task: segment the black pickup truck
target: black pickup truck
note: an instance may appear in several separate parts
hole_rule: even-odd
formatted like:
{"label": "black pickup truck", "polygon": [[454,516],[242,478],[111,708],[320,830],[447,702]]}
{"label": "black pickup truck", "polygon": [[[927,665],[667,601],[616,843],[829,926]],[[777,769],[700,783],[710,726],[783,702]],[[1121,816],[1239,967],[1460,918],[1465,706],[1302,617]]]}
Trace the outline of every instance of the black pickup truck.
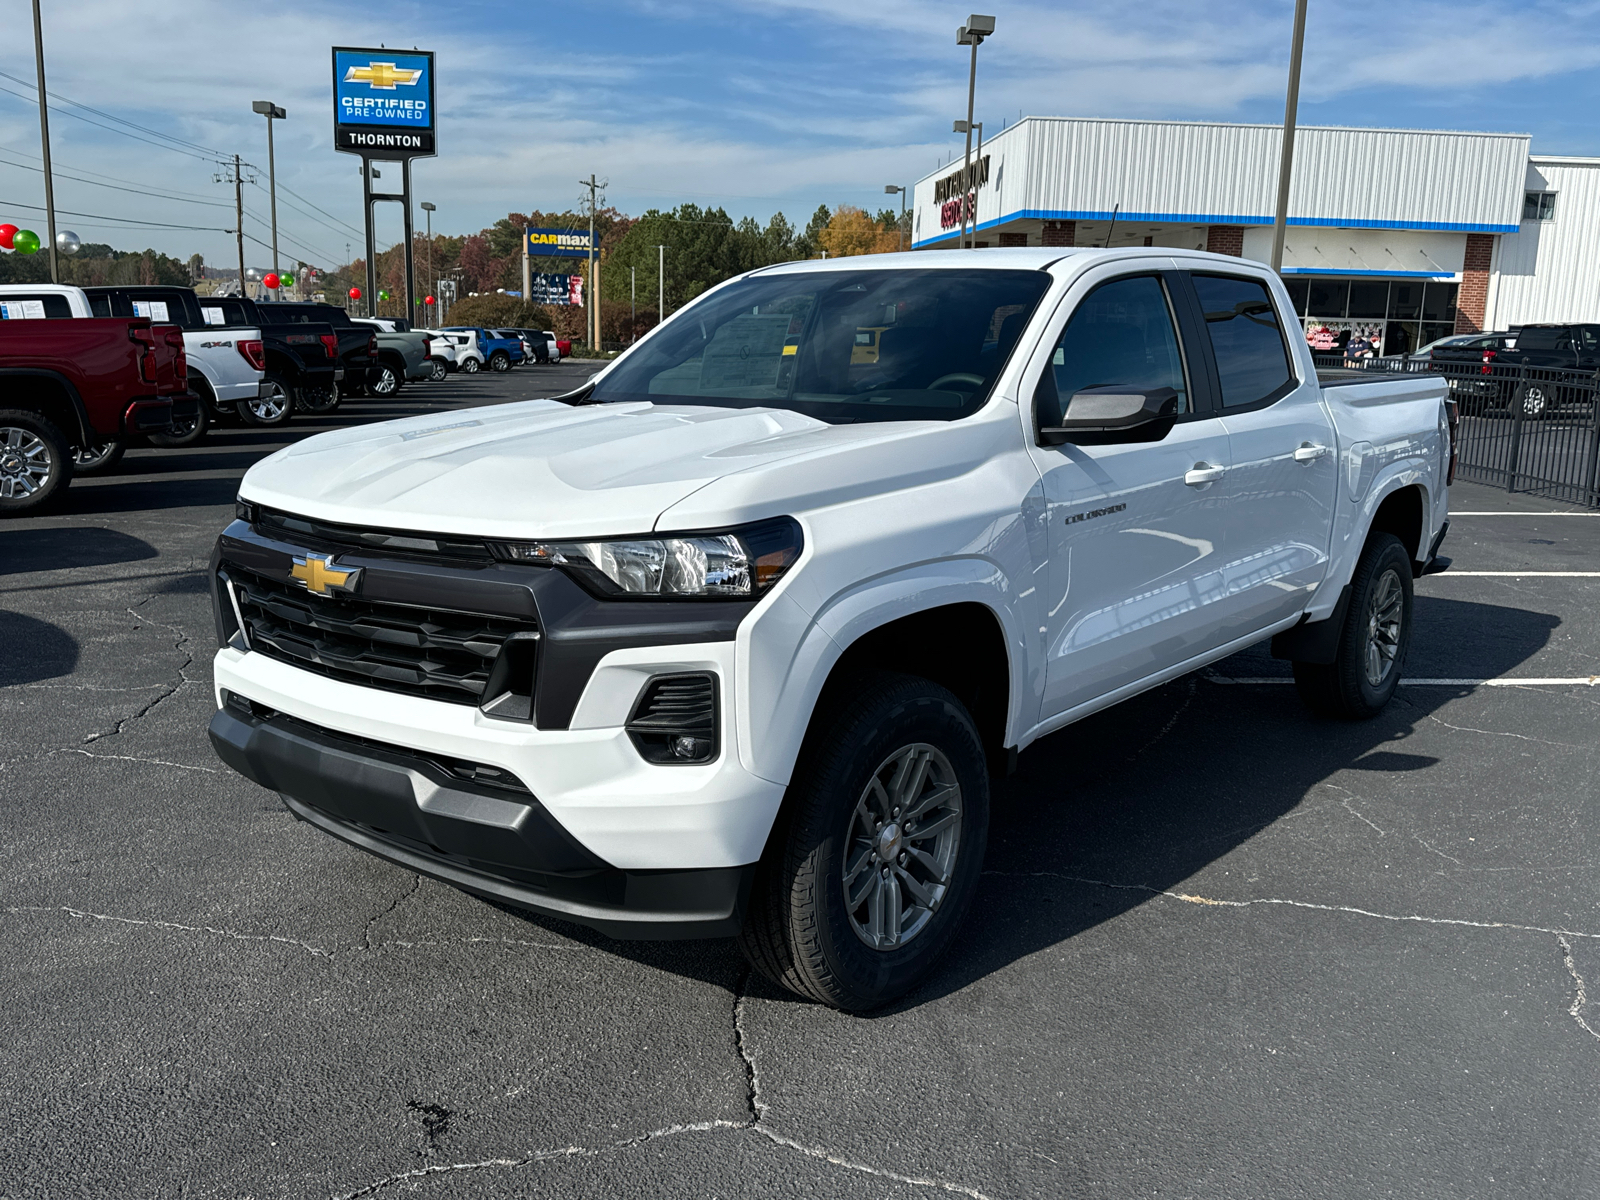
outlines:
{"label": "black pickup truck", "polygon": [[259,400],[239,404],[239,414],[249,425],[274,426],[287,422],[295,408],[322,414],[336,409],[340,399],[338,385],[342,375],[338,359],[339,339],[330,325],[288,324],[272,315],[280,304],[258,305],[248,298],[207,296],[199,298],[202,314],[208,325],[223,327],[254,327],[259,329],[264,346],[266,371],[264,382],[271,385]]}
{"label": "black pickup truck", "polygon": [[1475,342],[1433,348],[1430,360],[1433,369],[1450,375],[1450,386],[1470,416],[1518,413],[1527,418],[1550,414],[1581,401],[1587,390],[1569,385],[1600,372],[1600,324],[1528,324],[1509,335],[1486,335],[1500,338],[1497,347]]}
{"label": "black pickup truck", "polygon": [[258,306],[265,320],[286,324],[312,324],[329,326],[338,339],[339,361],[344,373],[340,385],[340,393],[345,396],[358,396],[365,393],[370,373],[380,365],[378,340],[371,326],[356,324],[344,309],[333,305],[308,302],[278,302]]}

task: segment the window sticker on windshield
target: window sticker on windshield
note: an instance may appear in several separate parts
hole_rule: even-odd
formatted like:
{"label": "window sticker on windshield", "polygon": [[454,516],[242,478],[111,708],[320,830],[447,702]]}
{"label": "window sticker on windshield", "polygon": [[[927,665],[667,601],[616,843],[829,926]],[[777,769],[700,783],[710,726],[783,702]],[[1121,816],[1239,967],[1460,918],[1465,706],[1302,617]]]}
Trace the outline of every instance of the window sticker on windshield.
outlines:
{"label": "window sticker on windshield", "polygon": [[159,301],[144,301],[134,300],[132,303],[135,316],[147,318],[156,322],[166,322],[170,320],[167,303]]}
{"label": "window sticker on windshield", "polygon": [[790,324],[789,315],[754,316],[746,314],[735,318],[718,328],[703,353],[699,380],[701,388],[755,388],[776,386]]}
{"label": "window sticker on windshield", "polygon": [[8,320],[29,319],[46,319],[43,301],[25,300],[0,302],[0,319]]}
{"label": "window sticker on windshield", "polygon": [[206,324],[211,325],[221,326],[226,324],[224,310],[219,307],[206,306],[202,308],[203,317]]}

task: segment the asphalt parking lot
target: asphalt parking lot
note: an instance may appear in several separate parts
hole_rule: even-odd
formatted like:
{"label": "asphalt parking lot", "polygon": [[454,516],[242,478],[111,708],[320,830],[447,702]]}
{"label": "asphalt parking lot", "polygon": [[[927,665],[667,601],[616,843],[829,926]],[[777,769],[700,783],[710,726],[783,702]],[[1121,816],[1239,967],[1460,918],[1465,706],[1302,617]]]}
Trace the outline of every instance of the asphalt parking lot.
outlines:
{"label": "asphalt parking lot", "polygon": [[287,439],[355,420],[559,393],[588,370],[573,364],[420,386],[277,431],[222,429],[195,451],[131,451],[118,474],[75,484],[60,511],[0,528],[0,1197],[914,1197],[1592,1197],[1600,1194],[1600,840],[1594,824],[1600,715],[1600,516],[1535,498],[1458,484],[1448,572],[1419,580],[1409,682],[1380,719],[1355,726],[1316,720],[1299,706],[1283,665],[1253,650],[1071,727],[1024,752],[1017,775],[997,790],[985,887],[959,945],[930,984],[886,1013],[849,1017],[776,992],[752,978],[731,942],[632,944],[506,912],[354,850],[291,818],[276,797],[222,768],[206,741],[214,635],[203,572],[245,466]]}

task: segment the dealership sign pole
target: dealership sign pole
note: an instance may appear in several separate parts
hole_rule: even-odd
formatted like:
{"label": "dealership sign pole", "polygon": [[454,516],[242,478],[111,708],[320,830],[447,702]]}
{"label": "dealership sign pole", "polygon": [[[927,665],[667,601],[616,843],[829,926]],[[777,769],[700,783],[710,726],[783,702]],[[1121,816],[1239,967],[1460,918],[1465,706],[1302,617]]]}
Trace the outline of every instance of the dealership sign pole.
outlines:
{"label": "dealership sign pole", "polygon": [[1307,0],[1297,0],[1293,29],[1291,58],[1282,141],[1271,263],[1273,270],[1281,273],[1285,241],[1293,152],[1307,4]]}
{"label": "dealership sign pole", "polygon": [[[401,202],[404,215],[405,313],[412,317],[416,298],[412,209],[411,159],[436,155],[436,121],[433,52],[336,47],[332,48],[335,109],[335,150],[360,156],[365,217],[368,315],[375,316],[378,296],[373,204],[386,201]],[[400,195],[373,193],[372,182],[375,162],[399,162],[403,187]]]}

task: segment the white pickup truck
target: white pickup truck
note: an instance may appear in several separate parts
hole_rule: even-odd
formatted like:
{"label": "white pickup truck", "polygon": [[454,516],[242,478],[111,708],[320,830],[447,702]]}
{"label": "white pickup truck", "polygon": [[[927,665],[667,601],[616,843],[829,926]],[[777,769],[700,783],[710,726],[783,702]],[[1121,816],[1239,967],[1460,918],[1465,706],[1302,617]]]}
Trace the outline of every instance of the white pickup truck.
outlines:
{"label": "white pickup truck", "polygon": [[217,629],[215,749],[306,821],[367,851],[492,899],[630,937],[737,935],[756,968],[797,993],[853,1010],[881,1004],[917,983],[949,943],[976,890],[985,849],[990,779],[1028,744],[1088,714],[1270,638],[1313,710],[1338,718],[1371,717],[1394,693],[1411,635],[1412,579],[1433,561],[1445,531],[1453,435],[1444,381],[1422,375],[1319,378],[1282,284],[1258,263],[1172,250],[1006,249],[886,255],[789,264],[742,275],[691,303],[569,397],[424,416],[322,434],[275,453],[250,469],[212,562]]}
{"label": "white pickup truck", "polygon": [[[48,284],[0,284],[0,316],[31,318],[147,317],[158,323],[175,323],[184,330],[184,346],[191,382],[199,403],[174,417],[173,428],[168,433],[151,435],[151,441],[160,446],[181,447],[201,442],[208,431],[214,409],[230,413],[238,402],[256,399],[262,390],[265,361],[260,331],[252,328],[217,328],[207,321],[192,289],[154,285],[111,285],[86,288]],[[119,439],[96,447],[74,447],[75,472],[84,475],[108,470],[120,460],[127,445]]]}

